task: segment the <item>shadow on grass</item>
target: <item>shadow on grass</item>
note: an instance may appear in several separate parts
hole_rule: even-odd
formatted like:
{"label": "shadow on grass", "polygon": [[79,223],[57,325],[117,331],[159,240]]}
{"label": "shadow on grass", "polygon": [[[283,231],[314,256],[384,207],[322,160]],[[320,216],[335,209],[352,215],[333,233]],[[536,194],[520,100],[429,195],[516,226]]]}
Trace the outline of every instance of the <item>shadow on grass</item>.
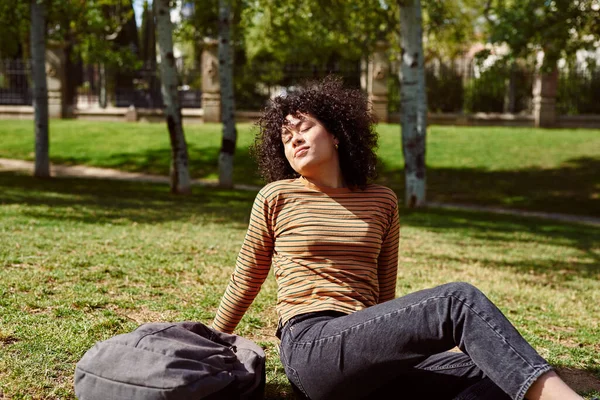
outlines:
{"label": "shadow on grass", "polygon": [[[427,168],[427,197],[429,201],[451,203],[496,206],[518,209],[592,216],[600,217],[600,158],[577,158],[564,163],[560,168],[550,169],[529,168],[510,171],[490,171],[468,168]],[[404,170],[387,167],[384,162],[380,161],[380,173],[379,182],[395,190],[401,200],[404,196]]]}
{"label": "shadow on grass", "polygon": [[[75,179],[66,178],[43,180],[17,173],[0,172],[0,204],[22,206],[21,215],[42,220],[66,220],[94,224],[160,223],[174,221],[188,221],[196,217],[200,224],[204,218],[212,222],[235,223],[242,229],[246,228],[255,192],[226,190],[204,187],[194,187],[194,194],[188,197],[171,195],[167,185],[122,181]],[[488,263],[492,266],[509,267],[525,272],[534,271],[539,273],[562,271],[566,280],[571,273],[579,273],[589,277],[600,272],[600,227],[562,223],[538,219],[458,210],[435,209],[413,210],[401,209],[401,224],[442,233],[452,233],[458,241],[478,239],[508,247],[531,242],[575,248],[584,253],[584,259],[592,259],[593,263],[570,260],[547,262],[514,262],[479,259],[472,261]],[[453,256],[449,253],[444,259],[451,260]]]}
{"label": "shadow on grass", "polygon": [[[510,247],[518,247],[520,243],[526,244],[533,242],[542,245],[566,246],[577,249],[584,254],[577,261],[567,258],[551,262],[547,260],[503,261],[488,259],[479,255],[471,261],[492,267],[509,267],[523,273],[560,273],[563,280],[570,280],[575,274],[589,278],[600,276],[600,228],[586,225],[562,223],[534,218],[519,217],[468,211],[436,209],[416,210],[401,209],[400,213],[401,225],[422,228],[435,232],[451,232],[456,235],[458,241],[465,241],[466,246],[474,246],[473,242],[467,244],[468,239],[479,239],[498,243],[499,246]],[[449,253],[439,257],[441,261],[465,261],[464,257],[458,258]],[[590,259],[594,262],[578,261],[581,259]],[[430,259],[436,259],[431,254]]]}
{"label": "shadow on grass", "polygon": [[264,400],[283,400],[298,399],[292,390],[291,385],[283,385],[274,383],[266,382],[265,393]]}
{"label": "shadow on grass", "polygon": [[[53,156],[50,160],[54,163],[66,165],[74,165],[83,164],[114,168],[131,172],[136,172],[168,176],[171,159],[170,149],[151,149],[144,152],[134,153],[115,153],[99,162],[79,156],[69,157]],[[190,173],[194,179],[199,179],[218,176],[218,160],[220,148],[216,147],[200,147],[188,143],[188,149]],[[259,175],[256,162],[250,155],[247,148],[237,148],[234,158],[234,182],[256,185],[263,185],[262,180]]]}
{"label": "shadow on grass", "polygon": [[188,220],[195,217],[207,217],[217,222],[239,223],[245,226],[248,222],[248,218],[255,193],[245,191],[227,190],[205,187],[193,187],[193,196],[177,196],[170,193],[168,185],[164,185],[136,182],[70,178],[36,179],[22,174],[10,172],[0,172],[0,204],[8,205],[13,204],[23,206],[22,214],[39,219],[73,220],[79,222],[99,224],[108,223],[157,223],[181,220]]}
{"label": "shadow on grass", "polygon": [[[485,205],[527,210],[594,216],[600,216],[600,181],[598,173],[600,169],[600,158],[581,157],[569,160],[557,168],[547,169],[531,168],[503,171],[491,171],[479,168],[445,168],[429,167],[427,171],[427,196],[430,201],[452,203]],[[168,175],[171,156],[169,149],[151,149],[143,152],[129,153],[116,153],[96,161],[81,155],[70,157],[52,156],[52,162],[69,165],[84,164],[115,168],[133,172],[139,172],[162,175]],[[190,171],[193,178],[216,178],[218,174],[218,163],[219,147],[200,147],[191,142],[188,146]],[[258,174],[257,164],[250,155],[247,147],[241,146],[236,149],[235,159],[234,182],[261,186],[264,183]],[[379,165],[380,175],[378,182],[394,189],[401,199],[404,195],[404,171],[402,167],[393,166],[380,159]]]}
{"label": "shadow on grass", "polygon": [[[213,222],[237,223],[242,230],[246,227],[255,192],[229,191],[210,188],[195,188],[194,196],[182,197],[171,195],[166,185],[144,183],[80,179],[60,179],[42,180],[16,173],[0,172],[0,205],[20,207],[17,213],[40,220],[72,221],[94,224],[156,223],[186,221],[193,217],[206,218]],[[401,225],[435,232],[456,234],[456,240],[467,240],[471,238],[494,241],[500,246],[518,245],[520,241],[529,242],[533,240],[541,244],[557,244],[577,248],[594,261],[590,263],[568,260],[546,262],[534,260],[516,261],[487,260],[481,257],[469,261],[482,263],[492,268],[511,268],[522,273],[533,271],[538,274],[559,274],[559,280],[567,280],[576,275],[592,278],[600,273],[600,260],[598,252],[600,245],[600,229],[581,225],[558,223],[536,219],[454,210],[411,210],[401,209]],[[291,398],[288,385],[268,385],[266,399],[275,400]],[[454,254],[439,256],[445,261],[459,260]],[[549,279],[540,279],[540,284],[549,283]],[[522,231],[531,235],[519,236]],[[430,255],[432,261],[435,255]]]}

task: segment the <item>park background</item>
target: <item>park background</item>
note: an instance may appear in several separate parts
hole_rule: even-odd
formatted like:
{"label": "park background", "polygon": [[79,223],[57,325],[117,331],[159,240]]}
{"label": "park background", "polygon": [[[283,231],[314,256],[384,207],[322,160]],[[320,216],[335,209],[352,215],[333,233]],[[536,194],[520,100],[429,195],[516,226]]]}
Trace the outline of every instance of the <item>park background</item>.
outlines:
{"label": "park background", "polygon": [[[161,59],[151,5],[141,1],[56,1],[46,4],[45,61],[49,121],[46,132],[50,180],[35,174],[39,154],[32,59],[30,3],[0,0],[0,38],[0,67],[0,399],[72,399],[74,365],[95,342],[128,331],[145,322],[192,320],[210,323],[235,262],[256,191],[264,184],[248,151],[256,131],[253,123],[270,97],[292,90],[306,79],[336,74],[349,86],[366,91],[379,118],[379,182],[394,188],[400,200],[401,234],[398,295],[450,281],[469,281],[484,290],[529,341],[586,398],[600,394],[600,87],[599,1],[422,1],[422,62],[426,99],[426,205],[414,208],[405,203],[406,181],[401,122],[403,114],[400,11],[396,2],[288,1],[264,0],[229,2],[231,46],[229,51],[235,107],[235,152],[230,186],[221,184],[220,162],[227,128],[221,101],[226,88],[219,76],[219,1],[174,1],[170,10],[178,103],[188,159],[191,194],[172,194],[173,147],[165,120],[167,108],[161,90]],[[270,278],[236,332],[259,343],[267,351],[267,400],[292,397],[277,352],[274,279]]]}

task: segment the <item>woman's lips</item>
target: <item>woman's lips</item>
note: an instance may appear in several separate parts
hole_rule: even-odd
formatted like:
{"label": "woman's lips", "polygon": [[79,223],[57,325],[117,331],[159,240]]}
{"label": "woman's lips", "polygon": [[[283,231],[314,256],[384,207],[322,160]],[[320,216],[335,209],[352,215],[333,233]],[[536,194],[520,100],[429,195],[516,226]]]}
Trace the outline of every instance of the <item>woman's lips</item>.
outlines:
{"label": "woman's lips", "polygon": [[297,149],[294,154],[294,157],[296,157],[300,156],[304,154],[308,151],[309,147],[302,147],[298,149]]}

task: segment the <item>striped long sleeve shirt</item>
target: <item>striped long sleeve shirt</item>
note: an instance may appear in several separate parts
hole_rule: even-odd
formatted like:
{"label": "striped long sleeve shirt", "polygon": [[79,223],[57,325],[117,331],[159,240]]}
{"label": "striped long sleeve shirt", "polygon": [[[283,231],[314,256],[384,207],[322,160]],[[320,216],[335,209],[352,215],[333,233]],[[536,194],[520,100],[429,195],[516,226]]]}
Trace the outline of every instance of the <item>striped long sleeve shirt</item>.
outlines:
{"label": "striped long sleeve shirt", "polygon": [[398,200],[392,189],[377,185],[368,185],[365,190],[344,188],[335,189],[318,187],[302,178],[272,182],[261,189],[254,202],[248,230],[237,259],[235,268],[214,319],[213,326],[220,331],[232,333],[258,293],[272,266],[278,287],[276,310],[282,325],[293,316],[309,312],[329,310],[351,313],[394,298],[397,274],[399,237]]}

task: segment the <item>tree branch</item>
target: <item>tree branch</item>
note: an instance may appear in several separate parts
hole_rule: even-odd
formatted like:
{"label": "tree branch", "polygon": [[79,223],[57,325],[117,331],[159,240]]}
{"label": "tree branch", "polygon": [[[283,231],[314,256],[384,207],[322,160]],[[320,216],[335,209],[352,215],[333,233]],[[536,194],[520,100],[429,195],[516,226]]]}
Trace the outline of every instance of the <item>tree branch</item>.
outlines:
{"label": "tree branch", "polygon": [[489,24],[493,24],[493,22],[490,18],[489,13],[491,9],[492,3],[493,0],[487,0],[486,3],[483,13],[486,20]]}

